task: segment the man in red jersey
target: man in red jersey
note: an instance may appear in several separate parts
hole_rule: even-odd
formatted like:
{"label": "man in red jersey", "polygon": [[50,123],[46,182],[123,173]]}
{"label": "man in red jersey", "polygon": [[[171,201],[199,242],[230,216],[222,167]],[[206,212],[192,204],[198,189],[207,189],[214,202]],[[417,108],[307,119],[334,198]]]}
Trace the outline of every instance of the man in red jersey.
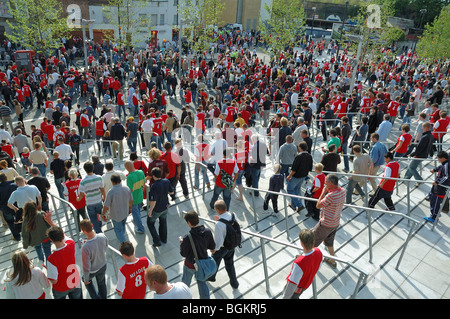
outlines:
{"label": "man in red jersey", "polygon": [[153,132],[152,141],[158,142],[157,143],[158,149],[162,149],[161,137],[162,133],[162,129],[164,122],[162,118],[160,116],[159,112],[155,112],[155,117],[151,123],[152,123],[151,126]]}
{"label": "man in red jersey", "polygon": [[68,295],[70,299],[82,299],[81,277],[76,264],[75,255],[75,241],[65,236],[62,228],[56,225],[50,227],[47,231],[48,236],[56,248],[48,258],[47,263],[48,273],[47,277],[53,285],[52,290],[54,299],[65,299]]}
{"label": "man in red jersey", "polygon": [[[371,197],[368,204],[370,208],[374,208],[377,202],[383,197],[386,204],[387,209],[392,211],[396,210],[391,197],[397,180],[387,179],[382,179],[373,197]],[[390,151],[384,155],[386,164],[383,176],[384,177],[398,178],[400,175],[400,166],[398,162],[393,160],[394,156]]]}
{"label": "man in red jersey", "polygon": [[144,276],[146,268],[154,264],[146,257],[136,257],[134,248],[132,243],[128,241],[120,243],[119,250],[126,262],[119,270],[118,275],[118,279],[116,289],[117,294],[123,298],[121,299],[144,299],[147,291],[147,287]]}
{"label": "man in red jersey", "polygon": [[310,286],[317,272],[321,266],[323,255],[320,249],[314,246],[314,234],[312,230],[306,229],[302,229],[299,235],[300,243],[303,249],[303,254],[296,258],[292,266],[291,271],[288,276],[283,297],[283,299],[299,299],[300,295]]}

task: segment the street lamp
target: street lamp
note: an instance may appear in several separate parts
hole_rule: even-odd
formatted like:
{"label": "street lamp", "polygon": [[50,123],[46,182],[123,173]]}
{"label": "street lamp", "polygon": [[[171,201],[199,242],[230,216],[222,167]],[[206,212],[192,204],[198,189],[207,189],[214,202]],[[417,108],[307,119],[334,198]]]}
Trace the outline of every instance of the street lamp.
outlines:
{"label": "street lamp", "polygon": [[85,25],[89,25],[95,23],[95,20],[90,20],[82,19],[81,22],[82,26],[83,40],[84,60],[84,64],[85,70],[86,70],[88,66],[87,57],[86,41],[85,30]]}
{"label": "street lamp", "polygon": [[[340,40],[338,44],[337,53],[337,61],[340,61],[339,53],[340,49],[340,47],[342,44],[342,35],[344,31],[344,27],[345,19],[343,16],[341,29],[340,36]],[[345,4],[345,15],[347,19],[348,17],[347,9],[349,2],[350,1],[346,1]]]}
{"label": "street lamp", "polygon": [[312,19],[311,32],[311,41],[313,37],[313,33],[314,21],[315,17],[316,7],[312,7],[313,15]]}
{"label": "street lamp", "polygon": [[[420,14],[420,18],[418,27],[419,31],[422,27],[423,17],[424,15],[427,11],[427,9],[420,9],[420,11],[419,11],[421,15]],[[414,44],[414,48],[413,52],[415,52],[417,43],[418,41],[418,39],[417,39]]]}

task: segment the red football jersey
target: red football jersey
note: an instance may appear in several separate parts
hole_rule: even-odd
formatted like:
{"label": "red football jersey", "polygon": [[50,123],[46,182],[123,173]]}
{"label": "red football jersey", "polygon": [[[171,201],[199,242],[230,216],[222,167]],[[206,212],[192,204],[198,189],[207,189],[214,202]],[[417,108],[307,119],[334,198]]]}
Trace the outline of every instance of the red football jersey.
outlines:
{"label": "red football jersey", "polygon": [[145,270],[152,264],[147,257],[140,257],[136,262],[132,263],[127,263],[119,269],[116,291],[122,292],[122,299],[144,299],[146,292],[147,288],[144,277]]}

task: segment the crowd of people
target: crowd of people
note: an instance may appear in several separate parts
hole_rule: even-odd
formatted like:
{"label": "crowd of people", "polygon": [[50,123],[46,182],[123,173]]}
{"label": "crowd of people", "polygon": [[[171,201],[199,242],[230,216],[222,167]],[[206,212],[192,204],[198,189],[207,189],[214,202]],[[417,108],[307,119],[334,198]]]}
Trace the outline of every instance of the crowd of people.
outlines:
{"label": "crowd of people", "polygon": [[[295,262],[288,276],[284,298],[297,298],[310,284],[322,260],[319,244],[324,243],[330,255],[334,255],[333,244],[343,206],[355,202],[353,194],[371,198],[366,204],[372,208],[383,198],[388,210],[396,210],[392,197],[396,181],[402,174],[400,160],[408,158],[404,178],[414,178],[419,186],[423,178],[417,171],[419,165],[435,153],[441,165],[431,170],[436,176],[428,197],[431,214],[426,220],[434,223],[440,210],[448,212],[448,201],[441,207],[447,188],[450,184],[445,137],[450,119],[443,103],[449,92],[449,62],[425,64],[410,50],[375,64],[362,64],[352,80],[351,57],[346,50],[336,58],[336,42],[304,40],[301,49],[289,48],[265,61],[257,52],[258,36],[234,31],[218,36],[214,45],[214,59],[207,54],[189,55],[172,48],[125,52],[115,47],[110,57],[100,45],[89,45],[88,68],[79,67],[74,60],[78,48],[67,40],[57,55],[36,55],[32,71],[19,72],[14,62],[0,73],[1,93],[0,211],[13,239],[35,249],[41,264],[47,268],[47,274],[32,265],[24,251],[14,253],[7,291],[10,298],[45,298],[43,291],[51,286],[54,298],[82,298],[81,280],[92,299],[107,297],[105,278],[108,239],[101,230],[106,221],[111,220],[125,265],[119,270],[116,291],[121,298],[145,298],[147,288],[155,292],[155,298],[191,298],[190,283],[195,274],[201,299],[210,297],[207,281],[213,281],[223,258],[232,288],[239,287],[233,259],[241,240],[238,222],[232,208],[233,202],[244,200],[243,183],[252,188],[252,196],[259,197],[262,172],[270,161],[274,166],[264,201],[264,211],[271,203],[274,215],[278,213],[278,193],[285,188],[287,193],[312,199],[289,198],[289,207],[299,213],[304,209],[317,223],[313,230],[303,231],[299,236],[304,252]],[[213,176],[213,193],[209,205],[218,222],[213,232],[200,224],[197,211],[184,215],[191,234],[179,239],[181,256],[185,258],[181,283],[168,283],[165,270],[145,257],[137,257],[127,234],[126,219],[131,214],[136,235],[146,233],[141,212],[146,211],[146,222],[155,248],[168,241],[167,214],[170,202],[177,203],[178,181],[185,199],[200,188],[200,175],[208,189]],[[52,173],[58,196],[73,204],[77,227],[87,238],[82,247],[82,277],[75,266],[75,244],[53,220],[49,210],[50,186],[48,173]],[[198,260],[208,258],[209,249],[217,269],[206,279],[197,278]],[[27,131],[22,119],[35,107],[43,112]],[[91,142],[96,154],[83,161],[79,145]],[[100,162],[102,156],[124,161],[125,173],[116,169],[113,161]],[[185,173],[194,161],[194,185],[189,189]],[[338,175],[341,159],[344,167],[341,171],[349,174],[345,187]],[[320,162],[314,159],[314,151],[322,151]],[[336,268],[336,261],[328,257],[327,263]],[[317,133],[321,134],[323,148],[318,143]],[[301,188],[312,177],[312,186]],[[14,128],[12,108],[17,116]],[[375,183],[381,170],[382,180]]]}

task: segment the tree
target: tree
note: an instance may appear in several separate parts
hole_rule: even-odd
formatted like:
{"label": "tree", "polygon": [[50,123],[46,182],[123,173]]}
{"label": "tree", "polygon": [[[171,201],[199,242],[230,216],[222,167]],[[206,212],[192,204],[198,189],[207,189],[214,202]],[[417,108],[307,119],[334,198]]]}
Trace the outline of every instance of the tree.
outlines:
{"label": "tree", "polygon": [[[360,12],[354,20],[360,22],[356,25],[359,32],[360,41],[363,43],[363,51],[361,55],[361,62],[367,64],[372,64],[386,56],[387,49],[391,47],[394,42],[402,38],[398,28],[394,28],[388,24],[388,19],[390,16],[394,16],[395,11],[394,6],[394,0],[368,0],[370,1],[360,3]],[[356,52],[357,43],[353,43],[352,47],[350,51]]]}
{"label": "tree", "polygon": [[426,24],[423,36],[419,40],[417,44],[417,52],[419,56],[427,60],[445,60],[449,58],[450,50],[450,5],[448,5],[442,9],[440,15],[436,18],[432,24]]}
{"label": "tree", "polygon": [[258,28],[261,33],[263,39],[269,46],[273,50],[276,56],[280,52],[285,50],[287,46],[295,45],[296,38],[304,32],[302,28],[306,20],[302,0],[272,0],[270,6],[265,3],[265,9],[268,15],[268,19],[261,19]]}
{"label": "tree", "polygon": [[147,38],[150,33],[151,23],[148,15],[143,13],[148,4],[146,1],[140,0],[109,0],[106,6],[102,7],[104,15],[111,25],[113,25],[117,33],[117,37],[115,33],[106,33],[105,38],[110,41],[116,43],[119,47],[128,49]]}
{"label": "tree", "polygon": [[67,14],[63,14],[61,3],[57,0],[16,0],[8,2],[8,7],[13,21],[7,21],[12,32],[6,36],[13,42],[19,43],[24,47],[40,52],[47,52],[52,49],[60,47],[60,42],[61,38],[69,34],[69,28],[66,18]]}
{"label": "tree", "polygon": [[214,41],[215,27],[221,23],[219,19],[225,7],[224,3],[220,0],[179,0],[178,8],[179,16],[179,20],[182,24],[182,36],[188,40],[194,52],[209,52],[211,44]]}

